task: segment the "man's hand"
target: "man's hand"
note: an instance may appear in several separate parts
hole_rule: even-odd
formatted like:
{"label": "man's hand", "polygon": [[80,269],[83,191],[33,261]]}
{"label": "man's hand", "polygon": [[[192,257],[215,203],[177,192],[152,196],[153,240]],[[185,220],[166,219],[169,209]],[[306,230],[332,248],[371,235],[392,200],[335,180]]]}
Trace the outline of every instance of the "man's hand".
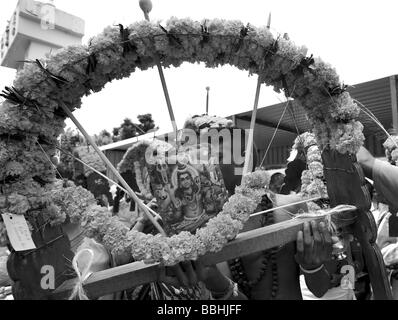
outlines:
{"label": "man's hand", "polygon": [[373,169],[375,161],[375,158],[371,155],[369,151],[363,147],[361,147],[357,154],[357,160],[358,162],[361,166],[365,174],[365,176],[369,178],[369,179],[373,179]]}
{"label": "man's hand", "polygon": [[159,281],[172,286],[177,287],[189,287],[197,285],[200,281],[206,284],[213,280],[214,277],[220,277],[221,281],[224,280],[224,276],[218,271],[216,266],[206,267],[199,261],[186,261],[172,267],[161,268],[158,277]]}
{"label": "man's hand", "polygon": [[[204,283],[208,290],[213,293],[222,293],[226,292],[230,289],[231,283],[228,277],[223,274],[216,265],[210,266],[204,266],[199,259],[198,261],[186,261],[172,267],[168,267],[159,269],[158,281],[175,287],[176,288],[183,288],[195,286],[200,282]],[[238,297],[229,297],[235,300],[246,300],[247,298],[242,294],[238,292]]]}
{"label": "man's hand", "polygon": [[332,258],[332,239],[330,231],[326,227],[324,222],[318,223],[312,220],[311,224],[307,222],[304,225],[304,230],[298,232],[297,239],[297,248],[296,261],[301,267],[307,270],[312,270],[316,269]]}

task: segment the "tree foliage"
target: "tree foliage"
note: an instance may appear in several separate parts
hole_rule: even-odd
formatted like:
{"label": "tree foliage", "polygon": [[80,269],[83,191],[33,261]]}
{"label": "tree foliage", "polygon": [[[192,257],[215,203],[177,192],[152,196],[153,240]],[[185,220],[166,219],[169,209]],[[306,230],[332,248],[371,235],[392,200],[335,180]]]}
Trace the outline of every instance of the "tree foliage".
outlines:
{"label": "tree foliage", "polygon": [[155,123],[153,119],[151,114],[144,114],[137,117],[139,123],[135,123],[129,118],[124,119],[123,123],[118,127],[113,129],[113,141],[119,141],[128,139],[142,135],[147,133],[155,128]]}

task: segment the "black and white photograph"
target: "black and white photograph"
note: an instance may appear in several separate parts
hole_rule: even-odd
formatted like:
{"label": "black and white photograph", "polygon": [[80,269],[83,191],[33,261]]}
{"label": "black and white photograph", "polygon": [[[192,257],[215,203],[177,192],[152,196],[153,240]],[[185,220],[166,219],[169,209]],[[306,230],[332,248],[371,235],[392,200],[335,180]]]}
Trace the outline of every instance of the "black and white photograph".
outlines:
{"label": "black and white photograph", "polygon": [[398,300],[398,40],[397,0],[111,0],[6,0],[0,2],[0,301],[92,300],[132,301],[131,308],[145,301],[144,319],[209,317],[238,318],[256,310],[249,301],[279,301]]}

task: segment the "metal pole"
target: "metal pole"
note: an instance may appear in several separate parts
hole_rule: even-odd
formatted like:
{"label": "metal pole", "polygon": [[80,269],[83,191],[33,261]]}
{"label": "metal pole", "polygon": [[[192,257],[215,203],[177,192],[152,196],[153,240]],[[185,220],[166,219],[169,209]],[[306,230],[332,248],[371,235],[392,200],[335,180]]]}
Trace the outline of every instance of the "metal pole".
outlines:
{"label": "metal pole", "polygon": [[[178,134],[178,130],[173,110],[168,90],[167,85],[162,67],[158,57],[156,57],[156,63],[159,74],[161,81],[165,97],[168,110],[172,124],[173,130],[175,134],[176,138]],[[139,0],[139,4],[144,14],[145,18],[150,23],[150,19],[149,14],[152,9],[152,2],[149,0]]]}
{"label": "metal pole", "polygon": [[209,113],[209,97],[210,87],[206,87],[207,92],[206,107],[206,115],[210,114]]}

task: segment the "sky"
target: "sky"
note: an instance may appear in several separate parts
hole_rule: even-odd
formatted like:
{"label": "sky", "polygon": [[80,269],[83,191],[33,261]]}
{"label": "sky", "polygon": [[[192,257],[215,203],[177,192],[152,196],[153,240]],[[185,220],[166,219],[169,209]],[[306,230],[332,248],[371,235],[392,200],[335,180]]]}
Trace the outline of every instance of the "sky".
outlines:
{"label": "sky", "polygon": [[[332,1],[318,0],[183,0],[153,0],[153,9],[150,15],[151,19],[164,21],[173,16],[181,18],[189,17],[199,21],[205,18],[237,19],[256,26],[266,26],[270,11],[272,15],[271,30],[275,33],[288,33],[291,40],[298,45],[304,45],[309,49],[308,53],[321,58],[335,67],[343,82],[350,85],[398,74],[398,43],[397,39],[398,23],[398,0],[336,0]],[[206,87],[210,85],[210,114],[226,116],[253,109],[257,80],[256,76],[249,77],[248,73],[231,67],[224,67],[216,69],[207,69],[202,65],[185,64],[179,68],[166,69],[165,74],[177,123],[180,128],[188,116],[205,113],[206,99]],[[144,72],[137,71],[128,78],[108,84],[104,90],[83,99],[83,107],[75,112],[76,116],[91,135],[105,129],[109,131],[121,124],[126,117],[136,120],[137,115],[151,112],[157,125],[165,132],[172,129],[157,69],[152,69]],[[86,24],[84,43],[102,31],[106,26],[120,23],[127,25],[144,18],[137,0],[55,0],[55,4],[59,9],[83,18]],[[2,0],[0,7],[0,35],[5,29],[7,21],[11,16],[17,4],[17,0]],[[263,107],[281,101],[272,88],[263,87],[261,93],[259,107]],[[12,84],[16,72],[6,68],[0,68],[0,88]],[[69,121],[68,126],[74,127]]]}

